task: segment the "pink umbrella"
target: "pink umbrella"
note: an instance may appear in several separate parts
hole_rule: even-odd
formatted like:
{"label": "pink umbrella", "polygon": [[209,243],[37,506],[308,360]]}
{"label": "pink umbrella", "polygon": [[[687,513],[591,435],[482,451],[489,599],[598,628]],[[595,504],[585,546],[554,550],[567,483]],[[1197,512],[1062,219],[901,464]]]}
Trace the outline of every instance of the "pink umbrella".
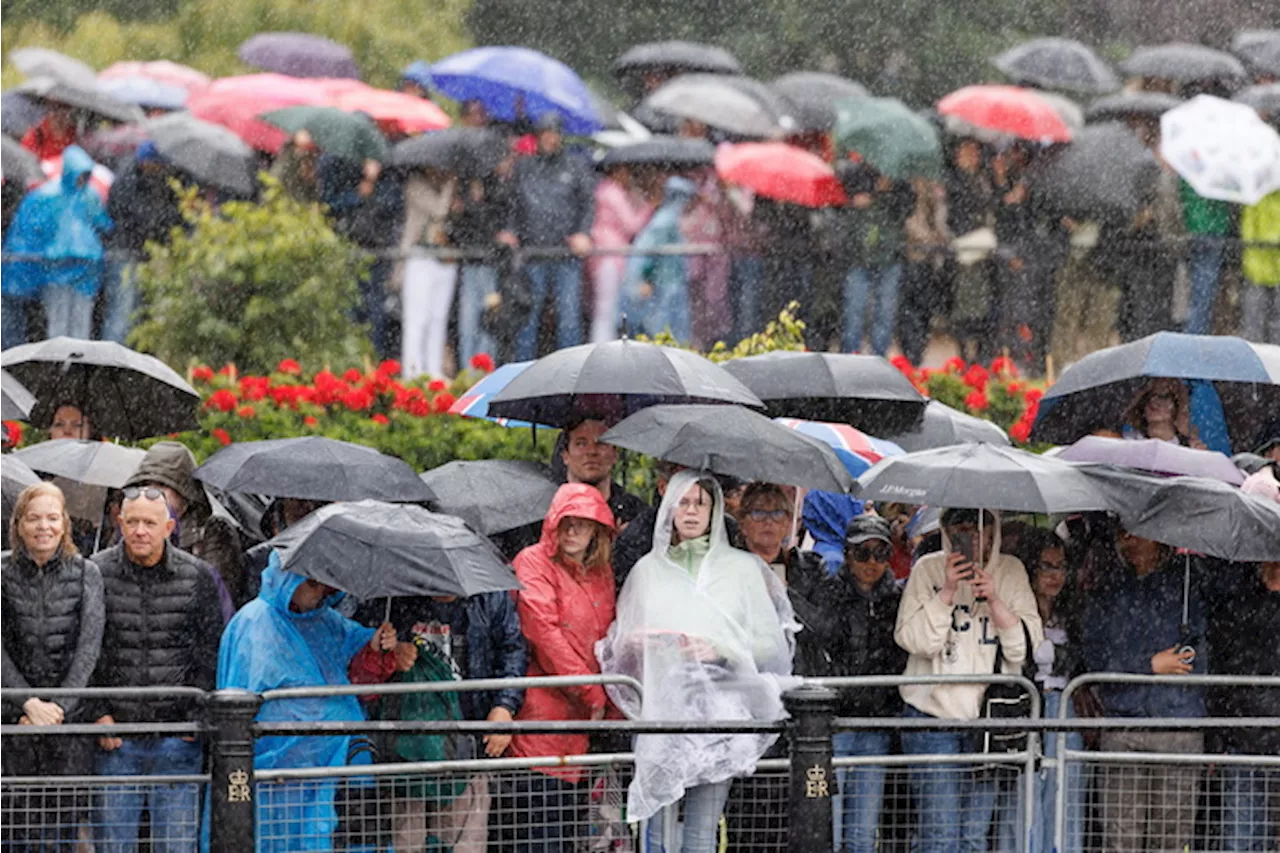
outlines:
{"label": "pink umbrella", "polygon": [[443,129],[450,126],[451,120],[439,106],[429,100],[397,92],[365,86],[361,89],[352,88],[334,94],[333,105],[345,111],[366,113],[381,126],[393,129],[405,134],[412,134]]}
{"label": "pink umbrella", "polygon": [[183,88],[191,94],[208,87],[212,81],[209,76],[191,67],[167,60],[155,61],[124,61],[115,63],[98,74],[99,81],[125,77],[145,77],[163,83]]}
{"label": "pink umbrella", "polygon": [[271,153],[277,153],[289,137],[285,132],[259,119],[261,114],[285,107],[302,105],[325,106],[330,104],[330,98],[324,87],[325,80],[295,78],[274,74],[259,74],[224,78],[214,81],[206,90],[192,96],[188,103],[188,111],[197,118],[227,127],[253,147]]}

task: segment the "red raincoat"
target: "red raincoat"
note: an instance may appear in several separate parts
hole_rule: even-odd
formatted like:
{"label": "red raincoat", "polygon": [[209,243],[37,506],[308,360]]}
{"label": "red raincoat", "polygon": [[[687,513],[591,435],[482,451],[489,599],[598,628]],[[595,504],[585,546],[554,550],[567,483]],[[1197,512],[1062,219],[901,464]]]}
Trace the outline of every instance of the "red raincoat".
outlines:
{"label": "red raincoat", "polygon": [[[512,563],[523,588],[517,595],[517,609],[529,649],[529,676],[599,674],[600,668],[593,647],[604,637],[615,616],[615,587],[612,566],[585,573],[581,566],[556,560],[558,527],[565,517],[588,518],[613,529],[614,517],[600,491],[582,483],[561,485],[545,518],[540,542],[521,551]],[[604,690],[600,685],[554,689],[528,689],[517,720],[586,720],[609,704]],[[588,750],[587,734],[550,734],[546,735],[517,735],[512,742],[509,755],[531,757],[583,754]],[[548,768],[545,773],[576,784],[582,777],[582,768]]]}

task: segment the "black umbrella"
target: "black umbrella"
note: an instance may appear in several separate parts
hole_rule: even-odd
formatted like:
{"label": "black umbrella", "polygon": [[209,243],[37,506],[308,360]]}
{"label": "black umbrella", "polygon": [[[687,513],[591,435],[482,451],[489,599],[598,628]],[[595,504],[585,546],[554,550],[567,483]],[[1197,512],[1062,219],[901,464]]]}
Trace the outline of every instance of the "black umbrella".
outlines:
{"label": "black umbrella", "polygon": [[74,405],[89,417],[96,433],[129,441],[198,428],[196,412],[200,397],[185,380],[160,360],[109,341],[90,341],[61,337],[7,349],[0,358],[3,367],[28,388],[38,401],[31,414],[31,424],[47,429],[58,406]]}
{"label": "black umbrella", "polygon": [[646,140],[616,148],[607,152],[597,164],[602,168],[623,165],[649,165],[672,169],[680,169],[711,165],[714,161],[715,149],[711,143],[703,139],[699,139],[666,135],[659,135]]}
{"label": "black umbrella", "polygon": [[478,532],[489,536],[541,521],[546,515],[558,486],[544,467],[534,462],[492,459],[475,461],[452,461],[424,473],[419,477],[436,496],[431,505],[437,511],[462,518]]}
{"label": "black umbrella", "polygon": [[507,154],[507,145],[498,133],[486,129],[462,127],[442,130],[406,139],[392,147],[391,165],[407,168],[422,168],[427,167],[471,177],[482,177],[492,173]]}
{"label": "black umbrella", "polygon": [[1093,101],[1085,111],[1086,120],[1091,123],[1134,118],[1157,120],[1165,112],[1182,104],[1182,99],[1165,93],[1146,91],[1133,91],[1107,96]]}
{"label": "black umbrella", "polygon": [[582,345],[563,349],[539,359],[514,378],[489,403],[488,416],[560,427],[586,415],[615,422],[647,406],[678,403],[740,404],[752,407],[764,407],[760,399],[721,367],[691,351],[624,339],[607,343]]}
{"label": "black umbrella", "polygon": [[52,475],[85,485],[112,488],[122,488],[134,474],[146,455],[144,450],[108,442],[72,439],[56,439],[35,444],[12,453],[9,458],[17,459],[36,472]]}
{"label": "black umbrella", "polygon": [[728,51],[715,46],[684,41],[674,40],[635,45],[616,59],[613,65],[614,75],[634,89],[634,81],[641,81],[645,75],[651,72],[670,74],[689,72],[699,72],[717,74],[741,74],[742,69],[738,61]]}
{"label": "black umbrella", "polygon": [[[1248,87],[1232,97],[1234,101],[1246,104],[1261,113],[1274,114],[1280,114],[1280,82]],[[5,157],[9,156],[6,149]]]}
{"label": "black umbrella", "polygon": [[823,72],[799,71],[779,76],[768,85],[793,106],[795,117],[801,127],[816,130],[832,130],[835,126],[837,116],[836,103],[846,99],[869,97],[869,91],[858,82],[836,75]]}
{"label": "black umbrella", "polygon": [[1089,93],[1102,93],[1114,91],[1121,85],[1111,68],[1087,46],[1075,40],[1051,37],[1032,40],[1018,45],[993,58],[991,62],[1017,84],[1031,84],[1049,89]]}
{"label": "black umbrella", "polygon": [[916,429],[924,413],[927,401],[902,374],[885,359],[877,356],[810,352],[776,351],[767,354],[730,360],[724,364],[725,369],[740,380],[767,404],[770,415],[847,424],[875,436],[891,435]]}
{"label": "black umbrella", "polygon": [[6,371],[0,370],[0,392],[2,392],[2,410],[0,410],[0,419],[22,421],[27,419],[36,402],[35,397],[19,382]]}
{"label": "black umbrella", "polygon": [[848,492],[854,482],[844,464],[828,444],[788,428],[763,415],[738,406],[663,405],[651,407],[630,416],[604,434],[601,441],[683,466],[752,481],[761,481],[833,492]]}
{"label": "black umbrella", "polygon": [[27,487],[41,482],[40,477],[24,463],[6,454],[0,467],[0,498],[2,498],[2,522],[4,538],[7,542],[10,520],[19,495]]}
{"label": "black umbrella", "polygon": [[356,502],[331,504],[316,511],[269,542],[280,555],[283,568],[347,592],[362,600],[404,596],[451,596],[467,597],[481,593],[519,589],[519,583],[510,567],[506,565],[496,547],[458,518],[431,512],[419,506],[364,500]]}
{"label": "black umbrella", "polygon": [[[729,78],[724,75],[688,74],[672,79],[650,94],[635,112],[636,118],[643,121],[645,112],[650,110],[673,118],[697,121],[722,132],[748,138],[773,138],[795,129],[795,120],[779,111],[790,113],[790,105],[780,106],[776,93],[767,99],[751,86],[743,82],[746,78]],[[764,84],[752,81],[765,89]]]}
{"label": "black umbrella", "polygon": [[1046,514],[1106,510],[1110,504],[1083,472],[1079,465],[1006,447],[977,442],[885,458],[860,477],[855,492],[860,498],[953,508],[983,509]]}
{"label": "black umbrella", "polygon": [[[44,106],[13,90],[9,90],[0,95],[0,132],[15,139],[20,139],[28,130],[42,119],[45,111]],[[5,159],[9,156],[6,148]]]}
{"label": "black umbrella", "polygon": [[38,158],[16,140],[4,135],[0,140],[3,146],[2,151],[3,158],[2,162],[3,178],[6,182],[22,187],[35,183],[42,182],[46,179]]}
{"label": "black umbrella", "polygon": [[318,436],[303,437],[235,443],[217,452],[193,472],[195,478],[226,492],[243,492],[273,497],[323,501],[351,501],[370,500],[400,502],[430,501],[435,496],[404,461],[365,446]]}
{"label": "black umbrella", "polygon": [[1008,446],[1010,441],[1002,429],[990,421],[975,417],[955,409],[935,400],[930,400],[926,406],[923,420],[918,429],[892,436],[888,439],[907,452],[946,447],[974,442]]}
{"label": "black umbrella", "polygon": [[101,90],[75,87],[50,77],[34,77],[15,87],[15,91],[33,100],[60,104],[95,114],[109,120],[125,123],[142,121],[145,115],[137,106],[125,103]]}
{"label": "black umbrella", "polygon": [[1038,189],[1038,196],[1046,209],[1058,215],[1093,221],[1126,224],[1144,207],[1154,201],[1161,170],[1156,158],[1126,125],[1118,121],[1087,126],[1074,136],[1071,144],[1045,158],[1030,179]]}
{"label": "black umbrella", "polygon": [[1242,59],[1256,74],[1280,77],[1280,30],[1242,30],[1233,37],[1231,44],[1231,51]]}
{"label": "black umbrella", "polygon": [[1227,82],[1244,80],[1247,76],[1244,66],[1231,54],[1197,44],[1174,42],[1160,45],[1138,47],[1119,67],[1127,76],[1164,79],[1180,83],[1187,83],[1217,80]]}
{"label": "black umbrella", "polygon": [[241,195],[251,195],[257,187],[256,166],[256,153],[230,129],[195,118],[187,113],[178,112],[147,122],[145,126],[147,135],[161,155],[173,166],[188,173],[198,182],[226,189]]}

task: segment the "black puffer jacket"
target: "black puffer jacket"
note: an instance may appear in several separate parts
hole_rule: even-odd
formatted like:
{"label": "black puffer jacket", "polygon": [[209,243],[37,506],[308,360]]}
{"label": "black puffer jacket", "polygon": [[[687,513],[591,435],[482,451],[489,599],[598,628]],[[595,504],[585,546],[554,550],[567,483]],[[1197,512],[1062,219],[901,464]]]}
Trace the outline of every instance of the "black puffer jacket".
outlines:
{"label": "black puffer jacket", "polygon": [[[830,665],[829,676],[900,675],[904,672],[908,656],[893,639],[901,593],[891,572],[887,571],[869,592],[863,593],[843,569],[839,574],[829,579],[812,597],[819,610],[815,629],[823,639]],[[897,687],[842,690],[837,710],[840,716],[879,717],[897,716],[901,712],[902,702]]]}
{"label": "black puffer jacket", "polygon": [[[77,555],[59,554],[40,568],[21,550],[4,555],[0,574],[0,634],[3,644],[3,663],[0,682],[4,688],[54,687],[79,688],[87,686],[99,657],[104,627],[103,582],[97,565]],[[78,698],[58,698],[67,722],[82,721],[85,709]],[[3,722],[14,723],[23,715],[20,702],[4,702]]]}
{"label": "black puffer jacket", "polygon": [[[105,591],[106,626],[103,648],[93,682],[94,686],[139,686],[184,685],[209,690],[214,688],[219,644],[223,624],[210,566],[187,553],[166,544],[163,560],[148,569],[131,563],[121,544],[94,555],[93,560],[101,570]],[[111,714],[117,722],[185,721],[192,718],[192,704],[186,700],[134,699],[102,700],[96,714]]]}

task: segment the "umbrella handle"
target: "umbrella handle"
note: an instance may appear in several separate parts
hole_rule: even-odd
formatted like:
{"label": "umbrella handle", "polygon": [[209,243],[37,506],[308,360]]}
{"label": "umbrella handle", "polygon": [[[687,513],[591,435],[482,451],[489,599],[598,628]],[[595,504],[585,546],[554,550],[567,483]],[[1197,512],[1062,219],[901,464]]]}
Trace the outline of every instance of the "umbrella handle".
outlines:
{"label": "umbrella handle", "polygon": [[383,623],[390,623],[392,601],[392,597],[388,596],[386,600],[384,619]]}

